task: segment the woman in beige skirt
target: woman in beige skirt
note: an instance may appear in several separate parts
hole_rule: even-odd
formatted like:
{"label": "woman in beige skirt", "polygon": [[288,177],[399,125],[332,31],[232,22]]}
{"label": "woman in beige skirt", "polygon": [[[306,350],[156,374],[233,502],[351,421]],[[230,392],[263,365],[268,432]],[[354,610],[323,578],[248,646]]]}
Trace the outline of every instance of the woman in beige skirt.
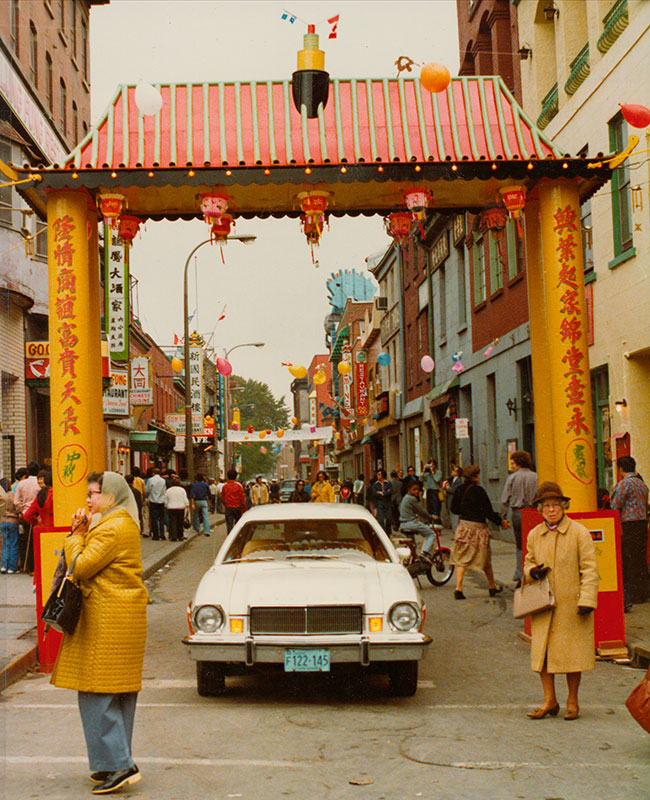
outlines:
{"label": "woman in beige skirt", "polygon": [[484,572],[488,581],[490,597],[502,592],[502,587],[495,584],[491,558],[489,530],[485,520],[488,519],[503,529],[508,529],[510,523],[493,510],[488,495],[479,484],[480,476],[480,468],[475,465],[469,465],[463,469],[464,483],[455,490],[451,511],[459,516],[459,522],[455,534],[451,555],[451,563],[456,564],[456,589],[454,593],[455,599],[460,600],[466,599],[463,590],[463,579],[467,568]]}

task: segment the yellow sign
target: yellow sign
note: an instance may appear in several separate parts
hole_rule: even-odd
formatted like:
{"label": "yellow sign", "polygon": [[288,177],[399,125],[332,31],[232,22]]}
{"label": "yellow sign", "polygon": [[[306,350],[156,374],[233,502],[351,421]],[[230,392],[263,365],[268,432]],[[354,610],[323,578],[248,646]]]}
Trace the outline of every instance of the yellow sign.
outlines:
{"label": "yellow sign", "polygon": [[617,571],[617,560],[615,530],[615,521],[613,517],[599,517],[582,518],[578,520],[590,530],[595,547],[598,565],[598,571],[600,580],[599,587],[599,592],[614,592],[618,590]]}
{"label": "yellow sign", "polygon": [[68,531],[42,531],[40,534],[40,578],[43,603],[45,604],[50,594],[50,590],[56,566],[63,551],[63,544],[64,540],[68,534]]}

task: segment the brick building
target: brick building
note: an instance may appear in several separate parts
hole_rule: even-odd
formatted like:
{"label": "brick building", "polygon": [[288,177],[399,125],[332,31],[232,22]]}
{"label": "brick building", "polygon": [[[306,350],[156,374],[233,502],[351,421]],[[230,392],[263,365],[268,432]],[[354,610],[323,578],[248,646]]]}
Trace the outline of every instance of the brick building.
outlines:
{"label": "brick building", "polygon": [[[6,0],[0,4],[0,157],[3,182],[14,179],[14,173],[6,165],[31,165],[59,163],[88,130],[90,106],[89,29],[91,6],[103,4],[109,0],[47,0],[40,2]],[[25,384],[25,343],[31,341],[46,342],[48,338],[47,319],[47,239],[44,227],[13,187],[0,188],[0,251],[3,255],[0,271],[0,333],[3,345],[0,351],[0,425],[1,429],[0,472],[7,475],[30,459],[45,463],[50,457],[48,390],[40,378]]]}

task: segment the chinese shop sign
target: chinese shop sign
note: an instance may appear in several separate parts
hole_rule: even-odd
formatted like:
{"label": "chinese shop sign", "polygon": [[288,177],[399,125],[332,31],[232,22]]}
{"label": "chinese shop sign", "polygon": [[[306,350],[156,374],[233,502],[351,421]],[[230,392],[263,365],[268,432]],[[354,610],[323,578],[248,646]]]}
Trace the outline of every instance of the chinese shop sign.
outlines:
{"label": "chinese shop sign", "polygon": [[130,402],[132,406],[153,406],[153,390],[151,376],[151,362],[149,357],[133,357],[130,363]]}
{"label": "chinese shop sign", "polygon": [[355,372],[355,390],[357,409],[357,415],[363,417],[367,416],[369,412],[368,376],[366,358],[365,353],[360,353],[356,355]]}
{"label": "chinese shop sign", "polygon": [[130,412],[129,405],[129,393],[128,370],[124,369],[110,369],[110,375],[111,385],[103,394],[103,415],[111,417],[128,417]]}
{"label": "chinese shop sign", "polygon": [[110,358],[116,361],[129,361],[129,338],[128,334],[129,312],[129,271],[128,258],[129,248],[107,224],[104,228],[105,254],[105,327],[109,342]]}
{"label": "chinese shop sign", "polygon": [[189,369],[190,391],[192,415],[200,415],[201,423],[198,430],[193,422],[193,434],[201,435],[203,427],[202,423],[204,402],[203,401],[203,369],[202,344],[189,344]]}

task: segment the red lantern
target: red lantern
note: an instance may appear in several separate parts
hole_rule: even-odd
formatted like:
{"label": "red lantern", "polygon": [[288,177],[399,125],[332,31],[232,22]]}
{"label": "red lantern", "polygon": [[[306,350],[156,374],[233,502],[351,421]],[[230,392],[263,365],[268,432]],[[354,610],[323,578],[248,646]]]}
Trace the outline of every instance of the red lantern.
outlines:
{"label": "red lantern", "polygon": [[123,207],[126,207],[125,198],[123,195],[115,193],[105,193],[98,196],[98,206],[105,223],[108,224],[112,233],[116,220],[120,216]]}
{"label": "red lantern", "polygon": [[212,225],[218,222],[222,215],[226,212],[228,207],[229,195],[224,192],[214,191],[216,192],[204,193],[200,195],[201,203],[201,210],[203,214],[204,220],[207,224]]}
{"label": "red lantern", "polygon": [[636,104],[619,104],[623,117],[632,127],[639,128],[644,128],[650,125],[650,109],[644,106]]}
{"label": "red lantern", "polygon": [[507,220],[506,209],[499,207],[483,209],[480,215],[480,226],[482,231],[490,231],[493,239],[496,243],[500,259],[503,261],[503,257],[501,245],[502,233],[506,226]]}
{"label": "red lantern", "polygon": [[141,222],[140,218],[129,215],[120,215],[119,220],[118,234],[123,241],[132,242],[138,232]]}
{"label": "red lantern", "polygon": [[427,208],[431,207],[432,197],[431,192],[425,187],[416,187],[404,191],[404,196],[407,208],[411,212],[413,220],[418,222],[421,234],[424,238],[425,235],[422,223]]}
{"label": "red lantern", "polygon": [[329,193],[322,191],[312,191],[308,192],[302,192],[298,195],[303,213],[301,217],[301,226],[304,233],[311,248],[312,256],[312,261],[315,262],[313,249],[314,245],[318,245],[326,220],[326,213]]}
{"label": "red lantern", "polygon": [[232,225],[234,224],[234,218],[229,214],[225,213],[216,221],[215,221],[211,228],[211,235],[217,243],[224,243],[231,232]]}
{"label": "red lantern", "polygon": [[403,247],[407,244],[410,231],[412,224],[412,217],[410,212],[401,211],[391,213],[384,221],[387,234],[393,238],[393,240]]}
{"label": "red lantern", "polygon": [[515,220],[517,224],[517,229],[521,237],[523,235],[520,223],[520,218],[525,207],[526,195],[526,189],[522,186],[513,184],[500,188],[499,191],[501,197],[497,196],[502,202],[508,212],[509,218]]}

